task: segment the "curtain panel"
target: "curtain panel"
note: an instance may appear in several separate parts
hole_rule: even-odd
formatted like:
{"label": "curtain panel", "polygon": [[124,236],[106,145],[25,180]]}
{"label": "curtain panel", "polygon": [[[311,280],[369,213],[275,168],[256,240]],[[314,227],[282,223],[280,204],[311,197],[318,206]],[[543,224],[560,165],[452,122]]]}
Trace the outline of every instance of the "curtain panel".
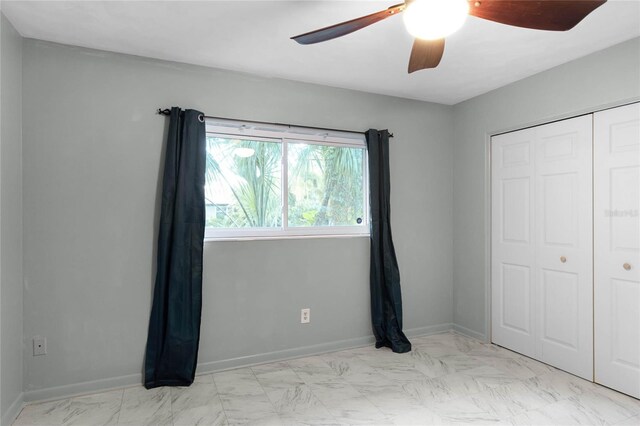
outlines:
{"label": "curtain panel", "polygon": [[411,351],[411,344],[402,331],[402,304],[399,269],[393,242],[390,221],[390,181],[389,158],[389,134],[387,130],[380,130],[371,129],[365,133],[368,151],[370,203],[371,216],[370,285],[372,325],[377,348],[385,346],[391,348],[393,352],[402,353]]}
{"label": "curtain panel", "polygon": [[149,327],[144,370],[144,384],[147,389],[162,386],[189,386],[194,380],[199,343],[202,299],[202,273],[205,215],[204,187],[205,183],[206,141],[205,125],[201,112],[173,107],[170,114],[163,179],[161,211],[157,248],[157,269]]}

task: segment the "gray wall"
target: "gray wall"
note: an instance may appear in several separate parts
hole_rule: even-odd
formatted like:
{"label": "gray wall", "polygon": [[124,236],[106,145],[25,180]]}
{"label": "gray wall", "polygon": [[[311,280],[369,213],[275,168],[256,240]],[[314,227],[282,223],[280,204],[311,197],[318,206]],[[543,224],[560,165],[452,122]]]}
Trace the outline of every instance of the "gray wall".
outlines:
{"label": "gray wall", "polygon": [[[24,126],[25,340],[37,334],[48,337],[48,355],[34,358],[25,350],[25,387],[29,399],[139,381],[151,299],[160,165],[166,119],[154,114],[155,108],[175,105],[199,109],[211,115],[349,129],[388,128],[397,136],[391,141],[392,198],[392,225],[402,275],[405,327],[418,334],[448,327],[452,320],[452,108],[439,105],[71,47],[31,40],[24,40],[23,113],[29,122]],[[368,241],[365,237],[318,239],[226,242],[208,242],[205,247],[204,300],[200,357],[200,371],[281,356],[286,356],[369,342],[371,336],[368,297]],[[302,307],[311,307],[311,325],[299,325],[299,312]]]}
{"label": "gray wall", "polygon": [[489,212],[488,147],[489,135],[580,114],[640,99],[640,39],[634,39],[552,69],[456,105],[454,109],[454,225],[453,230],[454,258],[453,270],[454,290],[454,323],[465,331],[478,335],[488,335],[488,314],[485,303],[489,288],[487,277],[490,234],[488,227]]}
{"label": "gray wall", "polygon": [[22,39],[4,15],[0,14],[1,23],[0,50],[0,104],[1,118],[0,147],[0,351],[0,411],[3,425],[9,423],[9,419],[20,408],[23,386],[23,356],[22,352],[23,316],[23,276],[22,223],[23,218],[22,205],[22,129],[21,114],[22,45]]}

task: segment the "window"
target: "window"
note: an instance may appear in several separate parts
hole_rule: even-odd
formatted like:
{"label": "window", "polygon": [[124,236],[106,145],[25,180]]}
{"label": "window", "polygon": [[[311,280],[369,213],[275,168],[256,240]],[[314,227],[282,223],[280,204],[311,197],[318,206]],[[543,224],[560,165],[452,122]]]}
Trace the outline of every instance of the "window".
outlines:
{"label": "window", "polygon": [[368,204],[368,184],[365,140],[363,135],[275,125],[207,119],[207,160],[205,194],[206,208],[206,238],[219,239],[327,235],[369,235]]}

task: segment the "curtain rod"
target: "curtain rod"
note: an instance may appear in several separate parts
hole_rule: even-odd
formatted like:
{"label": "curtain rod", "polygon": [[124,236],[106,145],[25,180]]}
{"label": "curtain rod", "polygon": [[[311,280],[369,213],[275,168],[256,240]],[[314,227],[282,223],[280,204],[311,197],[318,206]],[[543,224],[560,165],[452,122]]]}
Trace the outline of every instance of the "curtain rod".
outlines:
{"label": "curtain rod", "polygon": [[[252,123],[283,126],[290,127],[295,127],[311,129],[324,130],[336,132],[363,134],[363,135],[367,132],[347,130],[328,128],[308,126],[287,124],[274,122],[269,122],[249,120],[241,120],[223,117],[219,117],[203,115],[204,118],[224,120],[237,121],[248,121]],[[160,108],[157,110],[157,114],[164,115],[170,115],[170,109],[164,109]],[[389,137],[392,138],[394,137],[393,133],[389,133]]]}

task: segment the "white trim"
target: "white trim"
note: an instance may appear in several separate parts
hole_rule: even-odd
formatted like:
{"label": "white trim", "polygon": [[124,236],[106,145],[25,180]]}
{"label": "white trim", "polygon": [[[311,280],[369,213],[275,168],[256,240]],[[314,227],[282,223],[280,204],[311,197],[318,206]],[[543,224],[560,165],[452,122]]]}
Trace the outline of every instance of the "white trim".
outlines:
{"label": "white trim", "polygon": [[444,323],[440,324],[429,326],[406,329],[405,328],[404,332],[406,336],[411,338],[443,333],[446,332],[453,331],[453,323]]}
{"label": "white trim", "polygon": [[20,393],[18,396],[3,414],[0,420],[0,425],[5,426],[10,426],[16,419],[22,410],[24,406],[24,393]]}
{"label": "white trim", "polygon": [[359,133],[343,132],[321,129],[261,123],[246,121],[206,118],[206,132],[231,135],[243,137],[253,137],[255,136],[280,139],[295,139],[300,141],[325,143],[343,145],[348,145],[360,147],[366,147],[365,135]]}
{"label": "white trim", "polygon": [[288,198],[289,190],[289,179],[288,166],[289,144],[283,138],[283,142],[281,152],[281,210],[282,208],[281,215],[283,227],[284,226],[289,223],[289,196]]}
{"label": "white trim", "polygon": [[232,239],[270,239],[295,237],[300,238],[322,236],[369,236],[369,226],[343,226],[341,227],[311,227],[307,228],[303,227],[255,228],[227,229],[205,228],[205,241],[220,241]]}
{"label": "white trim", "polygon": [[25,406],[37,402],[44,402],[97,393],[129,387],[142,385],[142,373],[127,375],[70,384],[28,391],[24,393]]}
{"label": "white trim", "polygon": [[585,115],[592,114],[602,111],[627,105],[640,102],[640,97],[633,97],[617,102],[611,102],[588,108],[583,108],[570,112],[547,117],[520,124],[501,128],[490,131],[485,134],[488,138],[502,134],[522,130],[529,128],[564,120],[574,118]]}
{"label": "white trim", "polygon": [[[485,167],[487,172],[485,174],[485,198],[484,202],[485,222],[484,230],[485,242],[485,254],[484,259],[486,267],[484,277],[486,285],[485,288],[485,307],[484,330],[484,339],[488,342],[492,342],[492,312],[491,307],[492,289],[491,284],[492,280],[491,271],[491,264],[492,258],[491,253],[492,247],[491,243],[492,237],[491,233],[492,231],[491,224],[492,216],[491,169],[492,165],[491,152],[491,144],[492,134],[485,134]],[[465,328],[464,330],[473,331]],[[475,332],[479,334],[483,333]]]}
{"label": "white trim", "polygon": [[[201,363],[197,365],[196,375],[203,375],[221,371],[309,356],[367,346],[373,344],[375,340],[373,335],[365,336],[282,350],[222,360]],[[142,373],[133,374],[65,385],[24,392],[24,399],[28,404],[63,399],[76,396],[90,394],[128,387],[142,385]],[[453,326],[450,322],[430,326],[406,329],[405,334],[410,337],[416,337],[441,333],[453,330]]]}
{"label": "white trim", "polygon": [[338,147],[351,148],[366,149],[366,146],[360,143],[354,143],[353,141],[343,140],[345,141],[327,140],[310,140],[304,139],[300,137],[296,138],[283,137],[282,139],[288,143],[297,144],[303,144],[312,145],[327,146]]}
{"label": "white trim", "polygon": [[363,223],[362,225],[366,227],[366,235],[369,236],[370,234],[371,214],[370,216],[370,188],[369,167],[368,150],[366,147],[364,150],[363,167],[363,176],[362,176],[364,188],[363,191]]}
{"label": "white trim", "polygon": [[[364,135],[351,133],[257,123],[207,118],[206,123],[206,131],[208,135],[221,138],[240,138],[281,144],[281,226],[266,228],[223,228],[205,227],[205,241],[250,240],[262,239],[297,238],[324,236],[370,236],[368,154]],[[288,221],[289,206],[288,193],[288,161],[289,143],[296,144],[306,144],[361,149],[363,154],[362,161],[362,184],[363,190],[362,223],[358,225],[340,226],[325,226],[303,227],[289,226]]]}
{"label": "white trim", "polygon": [[233,241],[248,241],[271,240],[287,240],[317,238],[355,238],[364,237],[369,238],[370,234],[368,230],[364,232],[355,233],[343,233],[338,230],[334,233],[321,233],[319,232],[314,234],[301,232],[300,233],[290,232],[285,234],[281,232],[267,232],[260,234],[254,234],[248,233],[245,235],[234,235],[231,233],[225,236],[208,236],[205,229],[205,237],[204,242]]}
{"label": "white trim", "polygon": [[198,365],[196,374],[200,375],[233,369],[258,365],[266,363],[275,362],[332,352],[361,347],[372,344],[376,341],[373,336],[361,337],[301,347],[246,356],[217,361],[203,363]]}
{"label": "white trim", "polygon": [[[536,120],[519,125],[514,125],[504,128],[486,132],[485,135],[485,168],[484,172],[485,188],[485,210],[484,226],[485,232],[485,272],[484,276],[485,282],[485,304],[484,315],[486,341],[491,342],[492,325],[491,320],[491,236],[492,229],[491,224],[492,215],[491,208],[491,161],[490,154],[491,138],[497,135],[507,133],[576,117],[589,114],[594,114],[601,111],[640,102],[640,98],[636,97],[632,97],[615,102],[610,102],[596,106],[587,108],[583,108],[562,114]],[[464,328],[470,332],[482,335],[481,333]]]}
{"label": "white trim", "polygon": [[484,343],[490,343],[490,342],[486,335],[467,328],[454,323],[452,326],[453,331],[459,334],[482,341]]}

